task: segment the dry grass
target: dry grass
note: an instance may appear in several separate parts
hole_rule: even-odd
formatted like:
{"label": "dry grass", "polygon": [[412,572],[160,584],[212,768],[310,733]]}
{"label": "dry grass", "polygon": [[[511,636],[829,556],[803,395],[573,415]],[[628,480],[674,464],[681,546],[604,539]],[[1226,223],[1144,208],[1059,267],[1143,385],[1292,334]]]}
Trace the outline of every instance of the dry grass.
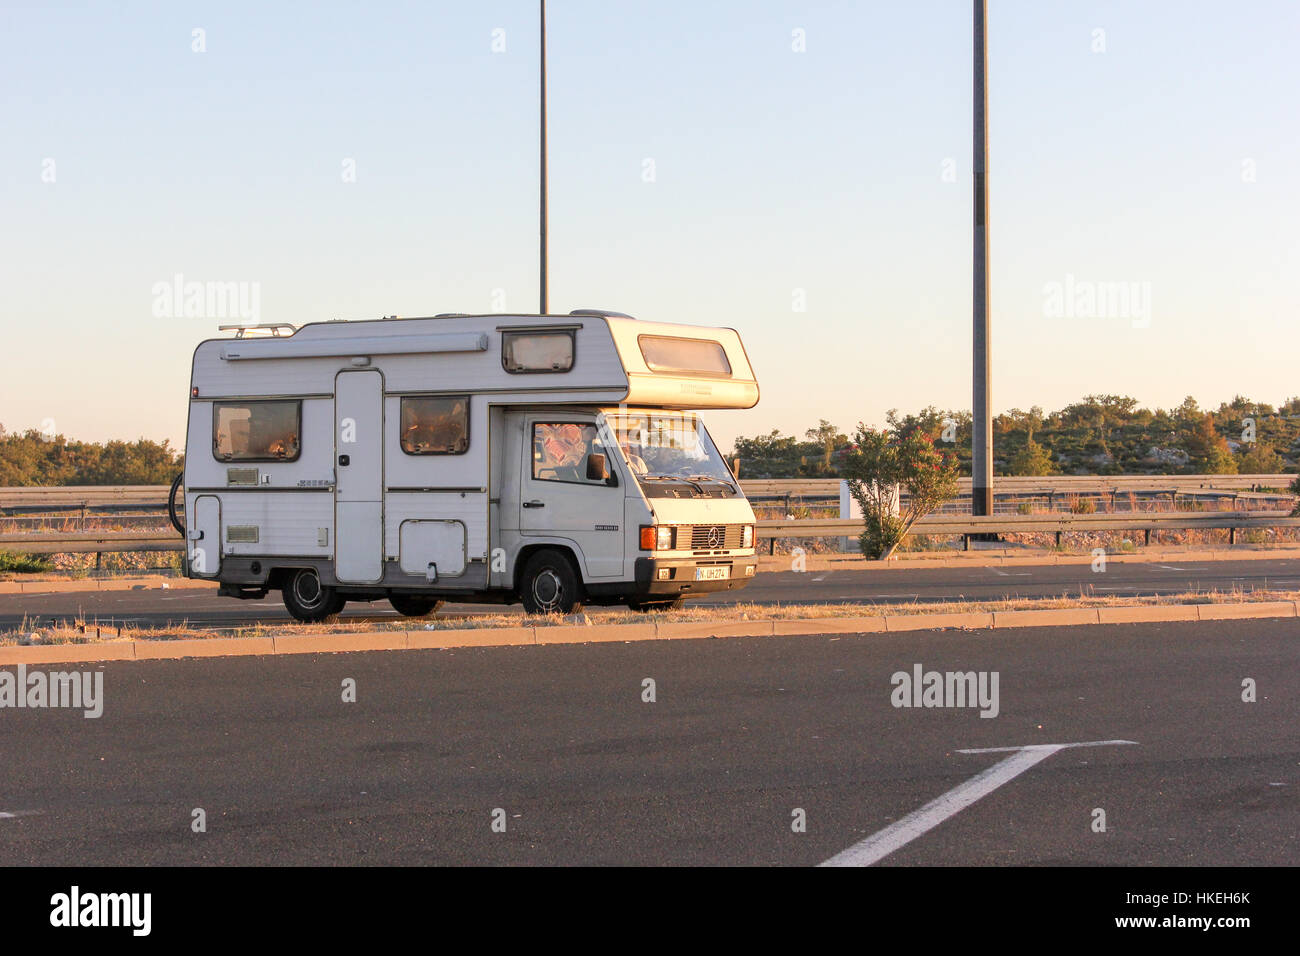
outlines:
{"label": "dry grass", "polygon": [[622,608],[597,609],[571,616],[485,613],[432,616],[427,619],[384,618],[305,626],[294,623],[228,628],[200,628],[184,622],[156,628],[111,627],[85,621],[59,628],[35,627],[25,622],[16,630],[0,631],[0,646],[24,644],[78,644],[133,640],[209,639],[235,637],[262,637],[302,633],[329,634],[427,629],[446,630],[511,627],[538,627],[643,623],[648,621],[715,622],[895,616],[940,613],[971,613],[1024,610],[1128,606],[1156,606],[1300,600],[1300,591],[1238,590],[1197,592],[1146,597],[1124,597],[1089,593],[1048,598],[1029,598],[976,601],[914,602],[895,604],[863,604],[859,603],[766,605],[742,604],[723,606],[697,605],[666,612],[641,613]]}

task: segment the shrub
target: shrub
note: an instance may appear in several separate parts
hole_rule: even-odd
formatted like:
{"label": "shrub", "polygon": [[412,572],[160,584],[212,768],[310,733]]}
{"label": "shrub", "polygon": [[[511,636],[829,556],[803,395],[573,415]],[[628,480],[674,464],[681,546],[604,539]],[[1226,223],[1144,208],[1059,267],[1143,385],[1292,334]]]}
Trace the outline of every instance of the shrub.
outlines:
{"label": "shrub", "polygon": [[[885,560],[892,555],[915,522],[957,494],[958,463],[955,456],[938,450],[929,436],[920,429],[913,430],[904,437],[896,427],[877,431],[860,423],[855,436],[856,448],[846,457],[842,472],[849,484],[849,490],[863,513],[864,531],[860,538],[860,547],[865,556]],[[899,490],[908,495],[905,508],[899,502]]]}
{"label": "shrub", "polygon": [[44,556],[21,554],[0,551],[0,572],[37,573],[46,572],[53,569],[48,557]]}

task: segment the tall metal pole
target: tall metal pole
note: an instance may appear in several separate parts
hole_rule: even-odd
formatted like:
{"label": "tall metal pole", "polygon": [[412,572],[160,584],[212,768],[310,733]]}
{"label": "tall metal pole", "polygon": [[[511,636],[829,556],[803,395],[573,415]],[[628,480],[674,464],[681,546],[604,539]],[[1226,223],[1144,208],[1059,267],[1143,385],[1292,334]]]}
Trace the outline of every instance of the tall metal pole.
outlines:
{"label": "tall metal pole", "polygon": [[973,171],[974,187],[973,238],[973,391],[972,515],[989,515],[993,513],[992,425],[991,421],[989,288],[988,273],[989,237],[987,179],[987,135],[986,30],[987,0],[974,0],[974,125]]}
{"label": "tall metal pole", "polygon": [[539,231],[540,247],[540,297],[539,314],[548,313],[548,265],[547,261],[548,243],[548,215],[547,208],[548,190],[547,177],[546,54],[546,0],[541,0],[540,5],[540,227]]}

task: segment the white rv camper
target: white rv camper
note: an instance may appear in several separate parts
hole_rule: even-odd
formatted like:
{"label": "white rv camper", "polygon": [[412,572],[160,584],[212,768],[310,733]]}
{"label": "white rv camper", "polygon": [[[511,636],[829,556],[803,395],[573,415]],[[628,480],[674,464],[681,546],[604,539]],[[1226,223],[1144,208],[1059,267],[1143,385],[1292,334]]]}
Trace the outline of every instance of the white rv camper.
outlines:
{"label": "white rv camper", "polygon": [[315,323],[285,334],[236,336],[202,342],[194,353],[184,475],[186,575],[219,581],[222,595],[257,599],[276,589],[298,620],[319,622],[339,613],[346,601],[388,600],[403,615],[424,616],[443,600],[521,602],[531,612],[569,612],[583,603],[627,603],[635,608],[671,606],[692,595],[745,586],[756,571],[753,511],[695,410],[753,407],[759,387],[735,330],[646,322],[616,313],[581,311],[566,315],[471,315]]}

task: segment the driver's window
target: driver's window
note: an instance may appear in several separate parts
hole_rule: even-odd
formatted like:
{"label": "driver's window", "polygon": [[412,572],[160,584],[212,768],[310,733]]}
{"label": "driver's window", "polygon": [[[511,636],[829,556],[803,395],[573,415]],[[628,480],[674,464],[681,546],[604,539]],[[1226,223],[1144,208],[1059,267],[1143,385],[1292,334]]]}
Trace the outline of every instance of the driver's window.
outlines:
{"label": "driver's window", "polygon": [[587,481],[587,457],[592,454],[606,455],[606,449],[598,437],[596,425],[560,422],[556,423],[534,423],[532,437],[533,479],[588,484],[604,484],[599,481]]}

